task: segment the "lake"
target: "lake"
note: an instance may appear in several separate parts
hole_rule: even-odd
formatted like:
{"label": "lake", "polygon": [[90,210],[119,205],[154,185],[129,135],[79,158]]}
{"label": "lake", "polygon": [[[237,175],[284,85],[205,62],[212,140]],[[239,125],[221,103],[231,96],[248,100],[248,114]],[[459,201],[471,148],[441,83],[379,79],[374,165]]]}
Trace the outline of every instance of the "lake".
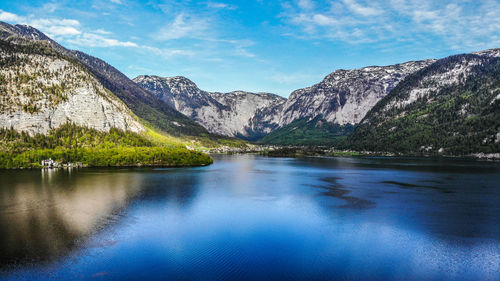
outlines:
{"label": "lake", "polygon": [[390,158],[270,158],[250,155],[216,156],[214,165],[198,168],[154,168],[46,170],[0,170],[0,279],[46,280],[51,279],[76,280],[249,280],[322,280],[326,279],[361,280],[500,280],[500,163],[475,161]]}

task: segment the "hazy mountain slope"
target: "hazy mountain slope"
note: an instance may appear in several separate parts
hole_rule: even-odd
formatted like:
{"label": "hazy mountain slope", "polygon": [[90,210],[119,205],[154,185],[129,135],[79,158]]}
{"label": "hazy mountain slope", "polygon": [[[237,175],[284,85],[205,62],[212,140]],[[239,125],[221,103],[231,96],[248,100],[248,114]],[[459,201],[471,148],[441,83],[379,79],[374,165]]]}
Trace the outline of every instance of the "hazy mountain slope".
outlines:
{"label": "hazy mountain slope", "polygon": [[500,151],[500,58],[500,49],[479,52],[475,54],[457,55],[442,59],[431,65],[409,76],[371,110],[348,140],[348,145],[359,150],[409,152],[434,152],[456,154],[466,154],[476,152],[483,152],[487,153]]}
{"label": "hazy mountain slope", "polygon": [[144,128],[130,110],[81,65],[72,59],[55,51],[46,43],[42,41],[34,41],[17,38],[13,41],[0,40],[0,128],[13,128],[19,131],[25,131],[32,135],[39,133],[46,134],[52,129],[57,128],[66,123],[72,123],[101,131],[108,131],[112,128],[136,132],[143,131]]}
{"label": "hazy mountain slope", "polygon": [[252,137],[250,140],[254,141],[262,139],[265,136],[273,132],[279,128],[279,118],[286,100],[280,98],[268,106],[263,107],[256,110],[254,116],[250,120],[249,124],[247,127],[247,131]]}
{"label": "hazy mountain slope", "polygon": [[210,132],[228,136],[237,136],[241,138],[252,140],[256,139],[270,132],[278,126],[278,115],[280,111],[280,107],[285,101],[285,99],[274,94],[262,93],[253,93],[238,91],[227,93],[212,93],[200,90],[193,82],[184,77],[170,77],[166,78],[155,76],[140,76],[133,79],[136,83],[145,89],[151,92],[187,116],[191,118],[209,130]]}
{"label": "hazy mountain slope", "polygon": [[58,44],[36,29],[25,25],[10,25],[6,23],[0,22],[0,38],[14,42],[18,40],[31,40],[48,42],[51,47],[58,52],[68,57],[76,59],[90,71],[99,81],[103,86],[109,90],[120,99],[140,118],[154,126],[173,135],[200,135],[208,133],[205,129],[157,98],[152,94],[138,86],[123,74],[105,62],[99,59],[78,51],[74,51],[68,50]]}

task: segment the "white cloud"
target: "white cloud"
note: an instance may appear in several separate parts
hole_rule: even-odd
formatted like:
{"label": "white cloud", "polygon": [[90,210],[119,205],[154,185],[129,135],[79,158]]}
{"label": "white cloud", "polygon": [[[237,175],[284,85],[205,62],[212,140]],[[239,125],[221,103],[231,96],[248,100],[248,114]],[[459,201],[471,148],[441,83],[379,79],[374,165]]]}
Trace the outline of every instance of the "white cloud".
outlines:
{"label": "white cloud", "polygon": [[50,36],[54,37],[58,36],[77,35],[82,33],[77,29],[80,25],[79,21],[72,19],[64,19],[48,18],[38,19],[31,17],[27,17],[19,16],[15,14],[0,10],[0,20],[3,21],[19,24],[25,24],[30,25],[40,30]]}
{"label": "white cloud", "polygon": [[203,39],[206,41],[212,42],[219,43],[227,45],[223,47],[224,52],[230,54],[243,57],[252,58],[256,57],[256,54],[255,54],[248,50],[248,48],[256,44],[251,40],[243,40],[227,39],[207,38],[209,37]]}
{"label": "white cloud", "polygon": [[315,8],[315,3],[311,0],[299,0],[298,2],[298,6],[302,9],[306,10],[310,10]]}
{"label": "white cloud", "polygon": [[77,35],[81,34],[81,32],[75,28],[70,26],[50,26],[46,28],[45,31],[49,36],[57,37],[58,36],[66,36]]}
{"label": "white cloud", "polygon": [[0,21],[13,22],[20,22],[22,21],[22,17],[19,17],[18,15],[1,10],[0,11]]}
{"label": "white cloud", "polygon": [[444,1],[418,0],[374,0],[370,1],[360,0],[343,0],[339,2],[330,2],[327,6],[317,4],[312,8],[303,1],[291,2],[282,5],[284,10],[281,16],[289,28],[283,34],[303,39],[325,39],[352,44],[386,42],[404,42],[424,45],[437,40],[451,48],[457,47],[473,49],[496,47],[500,44],[500,2],[496,0],[484,0],[470,1],[466,0]]}
{"label": "white cloud", "polygon": [[237,6],[224,3],[214,2],[208,2],[207,5],[208,8],[219,9],[224,9],[233,10],[237,9]]}
{"label": "white cloud", "polygon": [[[176,56],[193,56],[197,54],[193,51],[177,48],[161,48],[145,45],[141,45],[134,42],[126,40],[124,41],[113,38],[113,33],[103,29],[87,30],[79,21],[72,19],[46,18],[35,18],[32,16],[21,16],[1,10],[0,11],[0,20],[6,21],[15,24],[20,23],[30,25],[45,33],[50,37],[63,44],[67,44],[71,47],[96,47],[100,48],[113,47],[120,47],[135,48],[139,50],[155,54],[156,56],[166,59]],[[161,40],[170,40],[188,37],[197,39],[206,42],[205,56],[211,56],[207,50],[211,48],[219,48],[221,44],[225,45],[224,50],[225,54],[252,58],[256,55],[249,51],[248,47],[252,46],[254,42],[246,40],[219,39],[209,31],[210,25],[208,19],[201,19],[189,16],[185,13],[181,13],[175,17],[173,21],[164,27],[154,35]],[[140,39],[136,37],[132,40],[136,41]]]}
{"label": "white cloud", "polygon": [[169,49],[163,48],[163,49],[155,47],[147,46],[140,46],[138,47],[148,52],[151,52],[158,56],[160,56],[163,58],[169,58],[173,56],[180,56],[178,55],[185,56],[190,56],[194,55],[194,52],[190,51],[183,50],[177,49]]}
{"label": "white cloud", "polygon": [[183,37],[196,38],[201,36],[205,36],[204,32],[208,29],[209,25],[207,20],[189,16],[184,13],[180,13],[180,14],[176,16],[174,20],[165,26],[158,32],[154,35],[155,39],[164,41],[174,39],[185,38]]}
{"label": "white cloud", "polygon": [[269,76],[270,80],[271,80],[280,84],[296,84],[305,82],[309,82],[309,80],[317,78],[317,75],[313,74],[299,73],[291,73],[275,72],[275,73]]}
{"label": "white cloud", "polygon": [[113,3],[118,4],[122,4],[122,1],[120,0],[109,0]]}
{"label": "white cloud", "polygon": [[94,31],[95,33],[100,34],[107,35],[112,34],[112,32],[102,29],[98,29]]}
{"label": "white cloud", "polygon": [[136,43],[129,41],[123,41],[103,36],[106,35],[110,35],[113,33],[100,29],[93,31],[82,31],[82,27],[79,21],[72,19],[46,18],[35,18],[31,16],[26,17],[0,10],[0,20],[16,24],[20,23],[32,26],[38,29],[57,41],[61,41],[61,43],[67,43],[78,46],[91,47],[139,47]]}
{"label": "white cloud", "polygon": [[136,43],[128,41],[120,41],[115,39],[107,38],[101,35],[92,33],[85,33],[65,40],[69,43],[80,46],[89,47],[139,47]]}
{"label": "white cloud", "polygon": [[338,20],[332,17],[326,16],[322,14],[314,14],[312,17],[312,22],[319,25],[324,26],[331,26],[338,25],[340,24]]}
{"label": "white cloud", "polygon": [[255,54],[251,52],[244,48],[236,48],[235,52],[234,50],[234,55],[239,56],[251,58],[255,58],[256,56]]}
{"label": "white cloud", "polygon": [[58,8],[58,4],[54,3],[47,3],[43,5],[40,10],[44,12],[45,13],[51,13],[55,12]]}
{"label": "white cloud", "polygon": [[229,10],[237,9],[238,7],[232,4],[228,4],[223,2],[213,1],[202,2],[208,9],[193,9],[190,5],[186,5],[186,1],[179,1],[173,0],[158,6],[167,17],[171,17],[171,20],[150,35],[154,40],[163,41],[170,46],[185,46],[186,41],[190,43],[189,47],[196,48],[195,54],[199,60],[212,60],[216,57],[236,56],[248,58],[255,58],[256,54],[249,48],[256,43],[249,40],[233,39],[233,35],[228,39],[226,32],[227,22],[220,17],[219,14],[213,11],[222,9]]}
{"label": "white cloud", "polygon": [[353,12],[362,16],[376,16],[382,14],[383,12],[381,9],[374,6],[363,5],[359,4],[354,0],[343,0],[343,3]]}
{"label": "white cloud", "polygon": [[57,19],[49,18],[47,19],[25,19],[26,23],[40,30],[48,35],[48,36],[58,38],[56,37],[78,35],[82,33],[78,28],[80,27],[80,23],[76,20],[70,19]]}

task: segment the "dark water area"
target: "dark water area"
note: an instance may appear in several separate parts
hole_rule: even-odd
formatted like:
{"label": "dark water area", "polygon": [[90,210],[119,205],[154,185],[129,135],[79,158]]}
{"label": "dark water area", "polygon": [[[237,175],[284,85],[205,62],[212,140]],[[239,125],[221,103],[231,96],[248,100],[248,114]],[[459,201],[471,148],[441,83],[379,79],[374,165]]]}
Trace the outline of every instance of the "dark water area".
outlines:
{"label": "dark water area", "polygon": [[256,280],[500,280],[500,163],[479,161],[388,158],[270,158],[248,155],[216,156],[214,165],[198,168],[158,169],[149,168],[57,170],[0,170],[0,279],[13,280]]}

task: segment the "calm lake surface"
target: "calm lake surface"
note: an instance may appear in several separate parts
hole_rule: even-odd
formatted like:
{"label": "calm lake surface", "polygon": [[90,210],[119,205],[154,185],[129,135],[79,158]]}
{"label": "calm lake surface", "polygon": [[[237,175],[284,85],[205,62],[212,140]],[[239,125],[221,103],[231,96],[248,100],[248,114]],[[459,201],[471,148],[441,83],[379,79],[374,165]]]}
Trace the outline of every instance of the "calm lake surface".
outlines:
{"label": "calm lake surface", "polygon": [[105,169],[0,171],[0,279],[48,280],[53,279],[76,280],[163,280],[167,279],[200,280],[292,279],[309,280],[337,279],[356,280],[500,280],[500,163],[418,159],[372,158],[270,158],[248,155],[235,156],[216,156],[214,164],[208,167],[177,169]]}

